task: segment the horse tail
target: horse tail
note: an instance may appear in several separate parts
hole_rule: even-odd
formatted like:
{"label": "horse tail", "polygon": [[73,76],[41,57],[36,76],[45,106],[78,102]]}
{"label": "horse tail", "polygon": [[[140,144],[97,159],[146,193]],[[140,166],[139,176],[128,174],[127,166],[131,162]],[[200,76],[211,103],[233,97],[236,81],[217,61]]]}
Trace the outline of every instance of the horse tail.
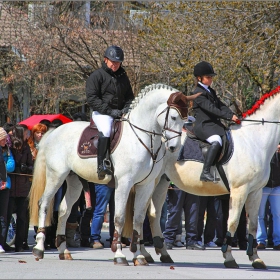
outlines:
{"label": "horse tail", "polygon": [[44,154],[42,149],[40,149],[37,155],[34,166],[32,183],[30,191],[28,196],[29,200],[30,223],[30,224],[34,225],[38,225],[39,211],[39,201],[42,196],[45,189],[46,179],[46,163]]}
{"label": "horse tail", "polygon": [[[36,157],[35,163],[34,166],[33,176],[31,188],[28,196],[29,202],[30,224],[33,225],[38,225],[39,219],[39,208],[40,200],[44,192],[46,184],[46,160],[44,152],[44,149],[40,149]],[[45,226],[47,226],[51,225],[52,215],[53,211],[52,211],[54,203],[54,199],[53,198],[48,208],[45,222]]]}
{"label": "horse tail", "polygon": [[133,222],[134,210],[135,192],[135,188],[134,185],[130,191],[126,206],[126,217],[122,233],[122,236],[128,238],[132,236],[133,230]]}

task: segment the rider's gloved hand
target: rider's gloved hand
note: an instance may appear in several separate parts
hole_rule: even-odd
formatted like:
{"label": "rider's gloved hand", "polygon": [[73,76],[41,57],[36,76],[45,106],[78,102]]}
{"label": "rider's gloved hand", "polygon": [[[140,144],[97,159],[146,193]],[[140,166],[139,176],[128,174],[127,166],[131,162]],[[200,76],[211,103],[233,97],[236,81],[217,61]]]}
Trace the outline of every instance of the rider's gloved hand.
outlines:
{"label": "rider's gloved hand", "polygon": [[120,118],[122,115],[122,111],[117,109],[113,109],[110,114],[113,118]]}

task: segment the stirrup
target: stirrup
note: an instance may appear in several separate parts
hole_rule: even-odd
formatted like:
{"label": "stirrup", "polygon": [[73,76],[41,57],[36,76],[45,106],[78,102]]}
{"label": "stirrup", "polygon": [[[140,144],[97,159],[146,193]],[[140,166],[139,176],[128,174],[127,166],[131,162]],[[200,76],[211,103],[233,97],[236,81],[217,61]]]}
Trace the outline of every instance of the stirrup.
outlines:
{"label": "stirrup", "polygon": [[220,181],[220,178],[216,177],[216,168],[214,168],[214,172],[213,176],[214,178],[213,183],[216,184]]}
{"label": "stirrup", "polygon": [[111,167],[111,163],[109,159],[104,159],[103,161],[103,165],[101,165],[99,166],[97,171],[98,175],[98,177],[101,181],[102,180],[105,178],[105,175],[112,175],[113,173]]}

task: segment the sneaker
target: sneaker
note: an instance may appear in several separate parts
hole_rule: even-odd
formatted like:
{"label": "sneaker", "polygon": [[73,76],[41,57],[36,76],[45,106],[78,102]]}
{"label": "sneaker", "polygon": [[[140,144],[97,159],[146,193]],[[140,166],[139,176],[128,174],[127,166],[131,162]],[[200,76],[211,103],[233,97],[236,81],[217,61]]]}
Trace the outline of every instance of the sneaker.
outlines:
{"label": "sneaker", "polygon": [[206,242],[205,247],[217,247],[216,243],[215,243],[212,241],[211,241],[207,243]]}
{"label": "sneaker", "polygon": [[203,246],[205,245],[201,242],[203,241],[197,241],[197,244],[201,246]]}
{"label": "sneaker", "polygon": [[166,249],[169,250],[173,249],[173,243],[171,242],[166,242]]}
{"label": "sneaker", "polygon": [[[205,250],[205,246],[204,245],[200,245],[198,242],[200,241],[197,242],[189,243],[186,244],[186,249],[193,250]],[[202,244],[202,243],[200,240],[201,244]]]}
{"label": "sneaker", "polygon": [[104,249],[104,246],[100,243],[102,242],[97,241],[93,241],[95,242],[90,243],[90,247],[94,249]]}
{"label": "sneaker", "polygon": [[0,246],[0,253],[5,253],[5,251],[1,245]]}
{"label": "sneaker", "polygon": [[173,245],[176,247],[184,247],[184,244],[179,240],[175,240],[177,241],[174,241]]}
{"label": "sneaker", "polygon": [[273,246],[273,249],[276,250],[280,250],[280,244],[276,245],[278,246]]}
{"label": "sneaker", "polygon": [[260,243],[257,245],[257,249],[260,250],[266,249],[266,248],[265,244],[261,243]]}

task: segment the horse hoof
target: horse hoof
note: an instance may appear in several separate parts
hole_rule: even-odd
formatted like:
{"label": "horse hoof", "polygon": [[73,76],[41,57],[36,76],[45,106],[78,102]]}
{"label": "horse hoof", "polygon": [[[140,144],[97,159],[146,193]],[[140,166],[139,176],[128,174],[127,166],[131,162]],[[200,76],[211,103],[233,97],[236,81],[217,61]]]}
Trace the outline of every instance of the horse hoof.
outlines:
{"label": "horse hoof", "polygon": [[160,261],[163,263],[174,263],[174,262],[170,256],[171,255],[165,255],[160,257]]}
{"label": "horse hoof", "polygon": [[34,248],[33,248],[32,252],[34,256],[38,259],[43,259],[44,257],[44,251]]}
{"label": "horse hoof", "polygon": [[256,269],[265,269],[263,270],[267,269],[267,268],[263,261],[259,259],[260,260],[255,260],[252,264],[252,266]]}
{"label": "horse hoof", "polygon": [[60,253],[59,255],[59,259],[62,260],[73,260],[73,259],[70,253]]}
{"label": "horse hoof", "polygon": [[129,266],[129,265],[126,259],[124,258],[123,258],[117,257],[119,258],[114,258],[114,264],[117,265],[125,266]]}
{"label": "horse hoof", "polygon": [[133,258],[134,267],[135,266],[147,266],[149,265],[145,258]]}
{"label": "horse hoof", "polygon": [[239,267],[235,260],[231,260],[231,261],[224,262],[225,267],[228,268],[239,268]]}
{"label": "horse hoof", "polygon": [[145,258],[148,263],[154,263],[154,259],[150,256],[146,256]]}

